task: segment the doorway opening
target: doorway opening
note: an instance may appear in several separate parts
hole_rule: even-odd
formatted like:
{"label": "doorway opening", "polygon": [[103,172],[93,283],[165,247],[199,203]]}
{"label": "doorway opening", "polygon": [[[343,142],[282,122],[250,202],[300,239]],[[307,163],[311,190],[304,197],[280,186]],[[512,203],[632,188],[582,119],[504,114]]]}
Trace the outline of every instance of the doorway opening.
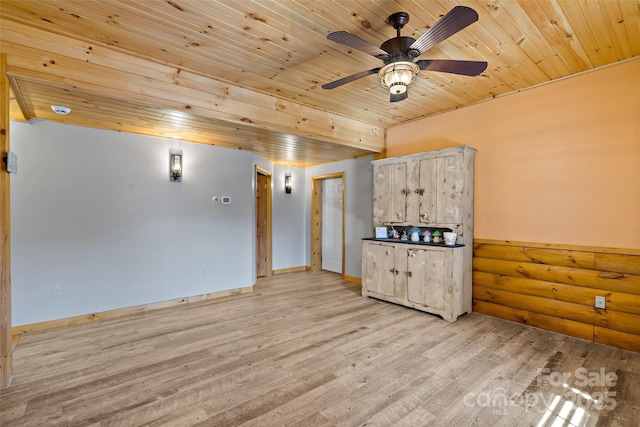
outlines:
{"label": "doorway opening", "polygon": [[330,174],[312,177],[311,242],[311,271],[325,270],[337,272],[344,277],[345,265],[344,249],[344,172]]}
{"label": "doorway opening", "polygon": [[256,205],[255,209],[256,215],[256,277],[267,277],[272,275],[271,250],[272,243],[271,228],[272,219],[271,184],[271,173],[256,166],[255,184],[256,192]]}

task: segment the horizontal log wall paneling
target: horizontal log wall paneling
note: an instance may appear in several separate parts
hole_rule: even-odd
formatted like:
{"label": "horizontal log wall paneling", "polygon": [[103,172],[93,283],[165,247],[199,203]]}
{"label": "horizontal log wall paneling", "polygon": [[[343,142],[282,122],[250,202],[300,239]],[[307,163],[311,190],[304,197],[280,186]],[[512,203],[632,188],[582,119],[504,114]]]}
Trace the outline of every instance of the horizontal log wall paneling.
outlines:
{"label": "horizontal log wall paneling", "polygon": [[[623,249],[474,239],[473,298],[474,311],[596,342],[640,352],[640,249]],[[595,308],[595,296],[605,296],[605,309]]]}

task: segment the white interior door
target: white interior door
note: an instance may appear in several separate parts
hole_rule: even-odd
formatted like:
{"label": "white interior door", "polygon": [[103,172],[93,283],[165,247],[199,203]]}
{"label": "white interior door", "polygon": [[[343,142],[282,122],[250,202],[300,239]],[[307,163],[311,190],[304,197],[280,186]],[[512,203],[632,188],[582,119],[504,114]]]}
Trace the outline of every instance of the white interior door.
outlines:
{"label": "white interior door", "polygon": [[342,212],[343,208],[342,203],[342,197],[343,189],[342,178],[323,179],[322,206],[322,269],[342,274]]}

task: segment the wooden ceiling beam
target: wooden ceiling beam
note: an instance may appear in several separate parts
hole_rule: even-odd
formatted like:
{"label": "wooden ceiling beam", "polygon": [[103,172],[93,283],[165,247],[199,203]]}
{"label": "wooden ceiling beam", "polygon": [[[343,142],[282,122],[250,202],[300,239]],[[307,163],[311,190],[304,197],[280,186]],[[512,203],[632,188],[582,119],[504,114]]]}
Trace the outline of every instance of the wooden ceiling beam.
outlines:
{"label": "wooden ceiling beam", "polygon": [[134,100],[159,108],[169,108],[187,113],[262,129],[275,131],[378,152],[384,151],[385,130],[381,127],[311,107],[297,102],[250,90],[200,75],[190,71],[123,54],[116,49],[95,43],[91,45],[65,36],[52,34],[3,19],[0,23],[3,29],[3,53],[7,53],[7,72],[8,76],[64,86],[124,100]]}
{"label": "wooden ceiling beam", "polygon": [[20,90],[14,78],[7,78],[10,86],[9,97],[11,118],[15,120],[28,121],[31,119],[28,109],[26,105],[24,97]]}

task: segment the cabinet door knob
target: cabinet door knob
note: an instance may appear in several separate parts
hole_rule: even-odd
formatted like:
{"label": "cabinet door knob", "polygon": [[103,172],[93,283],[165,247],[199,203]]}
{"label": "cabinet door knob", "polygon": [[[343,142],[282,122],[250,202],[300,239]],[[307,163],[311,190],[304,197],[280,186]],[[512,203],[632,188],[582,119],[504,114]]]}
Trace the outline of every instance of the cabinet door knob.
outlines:
{"label": "cabinet door knob", "polygon": [[412,273],[411,271],[407,271],[406,273],[405,271],[405,275],[409,277],[412,277]]}

